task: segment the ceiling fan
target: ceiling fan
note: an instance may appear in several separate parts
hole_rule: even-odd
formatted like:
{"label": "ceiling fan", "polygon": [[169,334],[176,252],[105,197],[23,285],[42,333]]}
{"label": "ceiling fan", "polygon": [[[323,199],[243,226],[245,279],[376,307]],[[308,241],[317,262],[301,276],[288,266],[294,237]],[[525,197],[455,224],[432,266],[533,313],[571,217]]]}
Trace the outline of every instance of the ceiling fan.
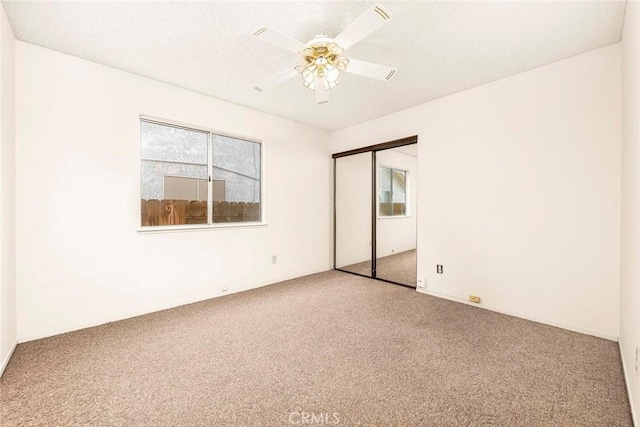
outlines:
{"label": "ceiling fan", "polygon": [[396,69],[391,67],[342,57],[343,52],[385,24],[391,17],[389,13],[383,6],[375,4],[334,39],[322,34],[316,36],[306,44],[302,43],[268,27],[260,27],[253,32],[254,36],[280,47],[298,54],[302,56],[303,63],[279,73],[263,81],[253,88],[260,92],[269,89],[297,75],[302,76],[304,86],[315,92],[317,104],[323,104],[328,102],[327,91],[336,86],[340,73],[344,71],[386,81],[390,80],[396,74]]}

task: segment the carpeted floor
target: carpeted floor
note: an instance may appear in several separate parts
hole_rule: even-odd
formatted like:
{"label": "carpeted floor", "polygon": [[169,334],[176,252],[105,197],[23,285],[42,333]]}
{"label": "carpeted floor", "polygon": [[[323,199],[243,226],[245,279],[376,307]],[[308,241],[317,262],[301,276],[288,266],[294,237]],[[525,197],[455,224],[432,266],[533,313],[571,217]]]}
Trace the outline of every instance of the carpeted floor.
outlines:
{"label": "carpeted floor", "polygon": [[[376,269],[377,277],[415,287],[417,283],[416,256],[416,251],[415,249],[376,259]],[[371,262],[367,261],[343,267],[341,269],[347,271],[369,276],[371,275]]]}
{"label": "carpeted floor", "polygon": [[19,345],[0,382],[0,425],[239,426],[323,424],[327,425],[402,426],[632,426],[617,344],[607,341],[417,293],[411,289],[333,271],[254,290]]}

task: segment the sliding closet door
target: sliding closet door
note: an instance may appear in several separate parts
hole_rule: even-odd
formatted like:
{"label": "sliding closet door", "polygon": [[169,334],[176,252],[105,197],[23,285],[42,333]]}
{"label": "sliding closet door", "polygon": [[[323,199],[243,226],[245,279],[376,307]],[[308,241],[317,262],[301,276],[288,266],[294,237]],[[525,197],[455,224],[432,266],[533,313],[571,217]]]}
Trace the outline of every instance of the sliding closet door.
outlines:
{"label": "sliding closet door", "polygon": [[373,176],[372,153],[368,152],[342,157],[335,159],[335,241],[335,268],[346,271],[363,275],[368,277],[372,277],[372,184]]}
{"label": "sliding closet door", "polygon": [[417,144],[413,144],[380,151],[376,151],[377,195],[376,218],[376,277],[382,279],[409,286],[415,287],[417,274],[416,269],[416,210]]}

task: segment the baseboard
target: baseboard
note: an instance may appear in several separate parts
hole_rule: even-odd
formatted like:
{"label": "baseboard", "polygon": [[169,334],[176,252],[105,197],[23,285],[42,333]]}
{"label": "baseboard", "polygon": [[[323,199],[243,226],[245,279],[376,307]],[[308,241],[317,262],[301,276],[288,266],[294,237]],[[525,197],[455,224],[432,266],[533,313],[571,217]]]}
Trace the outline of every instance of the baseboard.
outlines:
{"label": "baseboard", "polygon": [[181,300],[175,303],[163,305],[147,309],[139,310],[116,316],[105,318],[96,319],[89,322],[81,322],[47,330],[42,331],[36,334],[23,336],[19,336],[17,342],[22,343],[50,337],[83,329],[85,329],[132,318],[161,311],[225,296],[248,291],[294,279],[329,271],[329,268],[304,273],[290,277],[278,278],[272,281],[256,284],[255,286],[238,288],[221,294],[219,293],[202,297]]}
{"label": "baseboard", "polygon": [[6,367],[8,364],[15,350],[18,343],[18,340],[16,339],[11,347],[9,352],[8,353],[0,366],[0,377],[2,377]]}
{"label": "baseboard", "polygon": [[637,417],[637,413],[634,406],[634,402],[631,394],[629,370],[627,368],[623,354],[623,350],[620,341],[618,341],[620,355],[622,363],[623,371],[627,393],[631,411],[633,426],[640,427]]}
{"label": "baseboard", "polygon": [[437,297],[469,305],[473,307],[480,308],[519,318],[543,324],[560,328],[575,332],[598,337],[616,342],[618,341],[618,337],[607,333],[591,330],[586,328],[582,328],[564,324],[559,322],[550,321],[543,319],[537,318],[527,315],[490,306],[473,303],[465,299],[418,288],[418,292]]}

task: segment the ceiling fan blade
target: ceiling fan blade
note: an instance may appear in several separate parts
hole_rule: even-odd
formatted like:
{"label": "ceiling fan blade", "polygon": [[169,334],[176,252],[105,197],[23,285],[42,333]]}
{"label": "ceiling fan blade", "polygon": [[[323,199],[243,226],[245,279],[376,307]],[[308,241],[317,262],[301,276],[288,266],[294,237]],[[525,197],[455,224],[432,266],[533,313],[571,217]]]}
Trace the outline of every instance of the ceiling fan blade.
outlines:
{"label": "ceiling fan blade", "polygon": [[361,16],[347,27],[343,32],[334,39],[334,42],[340,47],[345,50],[352,46],[385,24],[392,17],[384,7],[379,4],[375,4]]}
{"label": "ceiling fan blade", "polygon": [[259,92],[267,90],[299,74],[295,66],[272,76],[264,80],[258,85],[253,88]]}
{"label": "ceiling fan blade", "polygon": [[298,41],[268,27],[258,27],[253,33],[254,36],[272,44],[290,51],[297,53],[302,52],[306,47],[306,45]]}
{"label": "ceiling fan blade", "polygon": [[315,93],[316,95],[316,100],[317,104],[324,104],[328,102],[329,100],[328,95],[325,88],[324,79],[318,79],[316,83]]}
{"label": "ceiling fan blade", "polygon": [[345,71],[350,73],[357,74],[381,80],[390,80],[395,74],[397,70],[395,68],[368,62],[352,59],[348,59],[348,64],[346,67]]}

